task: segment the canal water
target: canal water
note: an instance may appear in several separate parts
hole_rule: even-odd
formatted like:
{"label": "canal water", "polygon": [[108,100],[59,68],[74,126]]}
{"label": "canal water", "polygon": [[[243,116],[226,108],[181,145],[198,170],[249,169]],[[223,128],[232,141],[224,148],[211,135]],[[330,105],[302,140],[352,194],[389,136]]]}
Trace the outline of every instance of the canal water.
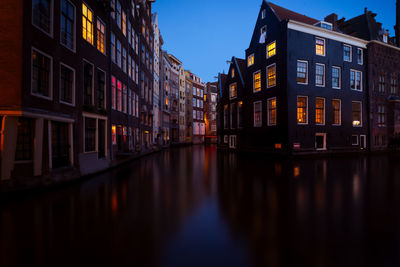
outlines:
{"label": "canal water", "polygon": [[400,155],[347,156],[313,160],[309,159],[286,160],[266,158],[263,154],[236,154],[217,151],[215,147],[194,146],[174,149],[151,155],[90,179],[48,192],[42,192],[0,201],[0,266],[117,266],[121,265],[140,266],[362,266],[400,266]]}

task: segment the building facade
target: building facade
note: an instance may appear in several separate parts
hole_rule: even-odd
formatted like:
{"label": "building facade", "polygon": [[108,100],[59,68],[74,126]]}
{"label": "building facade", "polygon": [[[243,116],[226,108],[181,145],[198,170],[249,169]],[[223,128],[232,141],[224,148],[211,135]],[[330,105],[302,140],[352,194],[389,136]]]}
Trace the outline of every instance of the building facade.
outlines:
{"label": "building facade", "polygon": [[154,12],[153,16],[154,48],[154,70],[153,93],[153,143],[159,145],[161,144],[161,119],[162,117],[160,111],[160,89],[161,85],[160,76],[160,68],[161,70],[160,58],[162,47],[163,42],[162,38],[158,24],[158,14]]}
{"label": "building facade", "polygon": [[217,104],[217,82],[213,82],[215,83],[207,83],[206,85],[206,89],[204,105],[205,123],[205,139],[206,143],[211,143],[216,144],[217,142],[217,110],[216,112]]}
{"label": "building facade", "polygon": [[193,127],[193,131],[192,142],[195,144],[199,144],[204,143],[205,134],[204,111],[204,97],[205,85],[202,81],[200,77],[196,75],[191,72],[188,72],[188,76],[192,89],[192,109]]}
{"label": "building facade", "polygon": [[179,142],[182,144],[186,143],[186,105],[185,100],[186,92],[185,94],[186,88],[186,81],[184,68],[182,63],[180,66],[179,73]]}
{"label": "building facade", "polygon": [[182,62],[173,55],[172,54],[168,54],[171,64],[171,73],[169,82],[170,86],[169,88],[170,90],[171,112],[170,122],[171,140],[171,144],[179,144],[179,113],[180,115],[179,106],[179,102],[180,80],[180,71]]}
{"label": "building facade", "polygon": [[161,126],[162,145],[165,147],[171,144],[170,128],[171,108],[171,104],[170,89],[171,65],[169,57],[166,52],[162,51],[161,55],[162,59],[161,60],[160,82],[161,84],[160,88],[161,92],[160,97],[161,95],[161,105],[160,105],[162,117]]}

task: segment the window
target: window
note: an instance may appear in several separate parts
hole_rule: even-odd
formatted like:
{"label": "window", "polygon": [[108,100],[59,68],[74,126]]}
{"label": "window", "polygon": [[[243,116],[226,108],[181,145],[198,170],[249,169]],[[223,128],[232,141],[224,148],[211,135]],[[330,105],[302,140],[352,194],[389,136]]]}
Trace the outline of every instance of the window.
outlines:
{"label": "window", "polygon": [[232,68],[231,73],[231,77],[234,78],[235,76],[235,69]]}
{"label": "window", "polygon": [[238,103],[238,128],[243,128],[244,124],[243,117],[243,102],[241,101],[239,102]]}
{"label": "window", "polygon": [[256,102],[255,101],[253,105],[254,111],[254,127],[261,127],[262,125],[262,102],[260,101]]}
{"label": "window", "polygon": [[231,129],[235,129],[235,128],[237,124],[237,115],[236,110],[237,112],[237,106],[236,108],[237,104],[235,103],[231,103],[230,108],[230,123]]}
{"label": "window", "polygon": [[297,83],[302,84],[308,84],[308,62],[306,61],[302,61],[298,60],[297,63]]}
{"label": "window", "polygon": [[111,98],[112,104],[112,109],[116,110],[116,79],[113,75],[111,79],[112,95],[112,100]]}
{"label": "window", "polygon": [[323,98],[316,98],[316,102],[315,111],[316,111],[315,123],[318,125],[324,125],[325,123],[325,99]]}
{"label": "window", "polygon": [[119,28],[121,29],[121,6],[118,0],[116,3],[116,21]]}
{"label": "window", "polygon": [[[224,105],[224,129],[228,129],[228,105]],[[194,117],[195,119],[195,114]],[[193,112],[195,112],[194,110]]]}
{"label": "window", "polygon": [[122,93],[123,96],[122,101],[122,112],[127,113],[127,87],[124,83]]}
{"label": "window", "polygon": [[97,72],[97,96],[98,102],[97,100],[98,108],[105,109],[106,107],[105,99],[106,91],[106,86],[105,82],[106,82],[105,72],[102,71],[98,69]]}
{"label": "window", "polygon": [[308,98],[305,96],[298,96],[297,99],[297,120],[298,124],[307,124],[308,122]]}
{"label": "window", "polygon": [[261,17],[263,20],[266,16],[266,11],[264,8],[261,13]]}
{"label": "window", "polygon": [[111,35],[111,56],[112,62],[116,63],[116,49],[115,36],[112,32]]}
{"label": "window", "polygon": [[261,91],[261,71],[257,71],[257,72],[253,74],[253,92],[257,92]]}
{"label": "window", "polygon": [[93,105],[93,65],[85,61],[84,62],[84,104],[87,105]]}
{"label": "window", "polygon": [[359,91],[362,91],[362,75],[361,71],[353,70],[351,70],[350,73],[350,85],[351,89]]}
{"label": "window", "polygon": [[352,139],[352,145],[354,146],[358,146],[359,144],[358,135],[352,135],[351,141]]}
{"label": "window", "polygon": [[60,25],[61,43],[72,50],[76,49],[75,48],[75,8],[70,1],[66,0],[63,0],[61,6],[61,21]]}
{"label": "window", "polygon": [[363,50],[359,48],[357,48],[357,63],[361,65],[363,64]]}
{"label": "window", "polygon": [[362,115],[361,110],[362,112],[361,102],[357,102],[353,101],[352,104],[352,121],[353,127],[361,127],[362,125]]}
{"label": "window", "polygon": [[105,54],[105,25],[98,17],[97,19],[97,48],[101,53]]}
{"label": "window", "polygon": [[93,45],[93,14],[91,10],[83,3],[82,6],[82,29],[83,39],[84,39],[88,42]]}
{"label": "window", "polygon": [[34,134],[33,136],[34,127],[33,120],[28,118],[20,117],[18,119],[17,137],[17,141],[15,155],[15,160],[18,161],[29,161],[33,159],[33,150]]}
{"label": "window", "polygon": [[254,54],[253,54],[249,56],[248,57],[248,67],[253,65],[254,63]]}
{"label": "window", "polygon": [[326,150],[326,133],[316,133],[315,136],[315,146],[316,150]]}
{"label": "window", "polygon": [[116,63],[121,69],[121,44],[118,39],[116,42],[117,46],[115,47],[117,48],[116,51]]}
{"label": "window", "polygon": [[236,98],[237,96],[237,84],[235,83],[230,85],[230,89],[229,93],[230,91],[229,97],[230,95],[230,99]]}
{"label": "window", "polygon": [[125,48],[122,48],[122,69],[126,74],[127,70],[127,66],[126,61],[127,61],[126,52]]}
{"label": "window", "polygon": [[75,73],[73,69],[61,63],[60,68],[60,100],[61,102],[74,105],[75,84]]}
{"label": "window", "polygon": [[385,125],[385,123],[386,119],[385,121],[386,116],[385,111],[385,105],[379,104],[378,103],[377,109],[377,113],[378,125],[380,127],[384,127]]}
{"label": "window", "polygon": [[397,94],[397,78],[395,74],[392,74],[391,79],[391,94]]}
{"label": "window", "polygon": [[272,125],[276,125],[277,121],[277,106],[276,99],[275,97],[273,98],[268,99],[267,106],[268,104],[268,125],[270,126]]}
{"label": "window", "polygon": [[260,31],[261,35],[266,34],[267,28],[266,24],[265,26],[261,27]]}
{"label": "window", "polygon": [[317,62],[316,67],[316,82],[315,80],[316,86],[323,87],[325,86],[325,65],[323,64],[318,64]]}
{"label": "window", "polygon": [[267,67],[267,73],[268,77],[267,82],[267,88],[270,88],[276,86],[276,64],[273,64]]}
{"label": "window", "polygon": [[316,55],[325,56],[325,40],[320,38],[316,38],[315,42],[316,50]]}
{"label": "window", "polygon": [[341,71],[340,67],[332,67],[332,88],[339,89],[340,89],[341,85]]}
{"label": "window", "polygon": [[32,51],[32,82],[31,93],[35,95],[40,96],[47,98],[52,98],[51,86],[52,82],[52,59],[45,55],[34,49]]}
{"label": "window", "polygon": [[267,46],[267,58],[269,58],[275,55],[276,55],[276,41],[275,41],[271,43]]}
{"label": "window", "polygon": [[117,106],[117,110],[121,112],[122,110],[122,83],[119,81],[117,81],[117,100],[116,102]]}
{"label": "window", "polygon": [[386,92],[385,91],[385,75],[384,73],[379,75],[379,80],[378,91],[382,93]]}
{"label": "window", "polygon": [[126,14],[123,10],[122,13],[122,31],[124,35],[125,37],[126,35]]}
{"label": "window", "polygon": [[33,10],[32,19],[33,24],[37,27],[50,35],[52,35],[52,7],[53,1],[49,0],[33,0],[32,3],[32,12]]}
{"label": "window", "polygon": [[115,19],[115,0],[111,0],[110,2],[111,8],[111,10],[113,10],[111,13],[112,18]]}
{"label": "window", "polygon": [[333,125],[341,125],[341,100],[337,99],[333,99],[332,101],[333,119]]}
{"label": "window", "polygon": [[96,119],[92,118],[85,117],[84,119],[85,127],[85,134],[84,132],[85,138],[85,152],[95,152],[96,150]]}
{"label": "window", "polygon": [[351,62],[352,60],[351,46],[347,45],[344,45],[343,48],[343,53],[344,57],[343,60],[346,61]]}

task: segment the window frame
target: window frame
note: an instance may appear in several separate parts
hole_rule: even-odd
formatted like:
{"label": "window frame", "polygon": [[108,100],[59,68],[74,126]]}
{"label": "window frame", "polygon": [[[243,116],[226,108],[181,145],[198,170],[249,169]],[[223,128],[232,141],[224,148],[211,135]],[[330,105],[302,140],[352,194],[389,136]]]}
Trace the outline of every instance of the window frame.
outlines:
{"label": "window frame", "polygon": [[[266,69],[267,83],[267,89],[272,88],[277,86],[277,72],[276,63],[274,63],[269,65],[268,65]],[[270,68],[274,68],[275,70],[275,84],[271,86],[269,82],[269,72],[268,72]]]}
{"label": "window frame", "polygon": [[[326,122],[326,99],[322,97],[316,97],[315,100],[315,125],[320,126],[325,126]],[[319,100],[322,99],[323,101],[323,107],[322,111],[323,113],[322,115],[323,123],[318,123],[317,120],[317,100]]]}
{"label": "window frame", "polygon": [[[82,1],[82,5],[85,5],[87,9],[91,11],[92,13],[92,20],[91,24],[92,28],[92,42],[89,42],[87,39],[87,35],[86,33],[86,38],[83,37],[83,35],[81,35],[82,39],[83,39],[88,43],[93,46],[94,46],[94,35],[95,37],[94,30],[94,18],[95,18],[93,10],[87,5],[85,1]],[[81,28],[83,33],[83,25],[82,18],[84,15],[83,16],[83,12],[81,9]]]}
{"label": "window frame", "polygon": [[[103,72],[104,74],[105,79],[104,86],[104,104],[103,108],[106,109],[107,109],[107,72],[101,68],[99,67],[97,67],[96,70],[99,71]],[[97,74],[96,76],[98,76]]]}
{"label": "window frame", "polygon": [[[97,16],[96,19],[96,47],[99,52],[104,55],[107,56],[107,34],[106,23]],[[98,47],[99,37],[98,39],[98,34],[97,34],[99,29],[97,27],[97,21],[99,21],[102,26],[103,24],[104,28],[104,35],[103,33],[104,39],[104,52],[101,51]]]}
{"label": "window frame", "polygon": [[[59,77],[59,102],[66,105],[71,106],[75,106],[75,105],[76,99],[75,101],[76,95],[76,73],[75,69],[69,66],[62,62],[60,62]],[[73,72],[73,76],[72,93],[72,103],[70,103],[66,102],[61,99],[61,66],[62,66],[69,69]]]}
{"label": "window frame", "polygon": [[[272,58],[274,56],[276,56],[277,50],[276,40],[274,40],[274,41],[268,44],[267,47],[267,51],[266,53],[267,59]],[[274,54],[270,56],[269,53],[270,49],[269,51],[269,46],[273,44],[275,44],[275,46],[273,50],[270,51],[274,51]]]}
{"label": "window frame", "polygon": [[[354,69],[350,69],[350,88],[352,91],[363,92],[363,72],[359,70]],[[355,81],[355,86],[354,90],[351,86],[351,81],[352,83],[351,76],[351,72],[355,72],[355,76],[354,76],[355,78],[354,83]],[[357,73],[360,73],[360,88],[359,91],[356,87],[357,77]]]}
{"label": "window frame", "polygon": [[[33,96],[41,98],[48,100],[53,100],[53,57],[32,46],[31,49],[31,65],[30,70],[31,74],[30,83],[30,94]],[[49,88],[49,96],[44,96],[33,92],[33,88],[32,84],[33,78],[33,52],[35,51],[49,58],[50,60]]]}
{"label": "window frame", "polygon": [[[318,87],[325,87],[326,85],[326,68],[325,64],[320,63],[316,63],[315,66],[316,66],[315,71],[315,86]],[[321,85],[317,84],[317,66],[323,66],[323,84]]]}
{"label": "window frame", "polygon": [[54,32],[54,0],[49,0],[51,1],[50,16],[50,32],[47,32],[39,26],[34,23],[34,13],[33,15],[34,9],[34,5],[33,7],[34,1],[32,0],[31,7],[31,22],[33,26],[47,35],[52,38],[55,36],[53,36]]}
{"label": "window frame", "polygon": [[[267,99],[267,125],[270,126],[276,126],[277,124],[277,97],[272,97]],[[270,102],[271,100],[275,100],[275,122],[273,123],[271,123],[270,112]]]}
{"label": "window frame", "polygon": [[62,2],[60,5],[60,44],[68,49],[73,52],[76,53],[76,34],[77,16],[77,9],[73,2],[69,0],[63,0],[69,2],[74,8],[74,17],[73,34],[73,47],[72,49],[66,45],[62,43],[62,32],[61,28],[62,12]]}
{"label": "window frame", "polygon": [[358,125],[354,125],[353,122],[353,108],[352,111],[352,127],[356,127],[359,128],[363,127],[363,114],[362,114],[363,112],[362,101],[353,101],[351,102],[353,106],[353,103],[360,103],[360,124]]}
{"label": "window frame", "polygon": [[[361,48],[357,48],[357,64],[362,65],[363,65],[363,49]],[[361,60],[359,63],[358,56],[358,51],[361,51]]]}
{"label": "window frame", "polygon": [[[324,38],[319,37],[315,37],[315,55],[320,56],[321,56],[325,57],[326,55],[326,39]],[[324,42],[323,47],[323,53],[322,55],[317,53],[317,40],[322,40]]]}
{"label": "window frame", "polygon": [[[262,101],[260,100],[261,101],[257,101],[253,102],[253,127],[256,128],[261,128],[262,126]],[[255,114],[255,110],[256,104],[260,104],[261,109],[260,112],[260,125],[256,125]]]}
{"label": "window frame", "polygon": [[[235,82],[230,84],[229,85],[229,99],[231,100],[237,98],[237,83]],[[231,91],[231,87],[234,86],[235,86],[236,95],[234,96],[232,96]]]}
{"label": "window frame", "polygon": [[[331,74],[332,82],[332,88],[335,89],[341,89],[341,81],[342,83],[341,79],[342,81],[341,74],[341,67],[337,66],[332,66],[332,76]],[[333,69],[338,69],[338,75],[339,73],[338,80],[338,85],[339,85],[338,87],[334,87],[333,84]]]}
{"label": "window frame", "polygon": [[[249,67],[254,65],[255,58],[254,53],[250,55],[249,55],[247,59],[247,66]],[[249,60],[251,58],[252,58],[252,62],[250,65]]]}
{"label": "window frame", "polygon": [[[343,44],[343,61],[346,62],[352,62],[352,46],[347,44]],[[345,60],[344,47],[349,47],[350,49],[350,60]]]}
{"label": "window frame", "polygon": [[[296,67],[296,80],[297,84],[306,85],[308,85],[308,80],[309,80],[308,78],[309,74],[308,61],[304,60],[297,60]],[[300,63],[298,62],[305,63],[306,63],[306,83],[299,82],[297,81],[298,75],[297,77],[298,72],[298,68],[297,70],[298,66],[297,63]]]}
{"label": "window frame", "polygon": [[[342,108],[342,103],[341,99],[337,99],[333,98],[331,102],[332,106],[332,110],[333,120],[332,126],[341,126],[342,124],[342,116],[341,118],[342,114],[341,110]],[[335,114],[334,113],[335,111],[333,107],[333,101],[338,101],[339,103],[339,124],[335,124],[334,118]]]}
{"label": "window frame", "polygon": [[[257,93],[262,91],[262,77],[261,70],[259,70],[254,72],[253,73],[253,93]],[[255,91],[255,74],[258,74],[256,73],[260,73],[260,89],[261,90]]]}
{"label": "window frame", "polygon": [[[100,159],[98,154],[99,146],[98,134],[99,128],[99,120],[104,120],[105,122],[105,136],[104,134],[105,140],[105,153],[106,157],[104,158],[108,158],[108,118],[105,116],[97,115],[85,112],[82,113],[83,122],[83,126],[82,130],[83,134],[83,154],[91,154],[96,153],[97,155],[97,160]],[[96,121],[95,143],[95,151],[86,151],[86,146],[85,142],[86,142],[85,138],[86,118],[95,119]]]}
{"label": "window frame", "polygon": [[90,64],[92,67],[92,101],[91,106],[93,106],[95,105],[94,98],[94,91],[95,75],[95,71],[94,64],[87,60],[88,59],[83,58],[82,61],[82,65],[83,69],[82,76],[83,80],[82,78],[83,86],[82,85],[83,91],[82,90],[83,95],[83,105],[87,105],[84,102],[85,89],[84,82],[85,84],[84,73],[84,63]]}
{"label": "window frame", "polygon": [[357,142],[355,143],[353,143],[353,138],[351,141],[351,145],[354,146],[359,146],[359,142],[360,144],[359,140],[359,136],[358,135],[354,135],[353,133],[352,138],[355,137],[356,137]]}
{"label": "window frame", "polygon": [[265,19],[266,15],[266,9],[263,9],[261,12],[261,19]]}
{"label": "window frame", "polygon": [[[296,119],[297,125],[308,125],[309,123],[309,111],[308,96],[302,95],[297,95],[296,100]],[[306,100],[306,122],[304,123],[300,123],[298,120],[298,102],[299,98],[305,98]]]}

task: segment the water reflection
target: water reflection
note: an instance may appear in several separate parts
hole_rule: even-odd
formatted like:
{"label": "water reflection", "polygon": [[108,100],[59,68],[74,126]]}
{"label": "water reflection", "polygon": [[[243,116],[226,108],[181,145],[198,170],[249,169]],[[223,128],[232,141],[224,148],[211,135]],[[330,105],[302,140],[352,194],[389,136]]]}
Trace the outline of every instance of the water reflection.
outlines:
{"label": "water reflection", "polygon": [[55,191],[2,202],[0,208],[0,266],[29,265],[114,265],[129,264],[137,266],[384,266],[400,266],[400,226],[398,205],[400,198],[400,156],[388,155],[310,160],[280,160],[267,158],[262,155],[220,153],[213,147],[204,148],[200,146],[175,149],[152,155],[79,184]]}

